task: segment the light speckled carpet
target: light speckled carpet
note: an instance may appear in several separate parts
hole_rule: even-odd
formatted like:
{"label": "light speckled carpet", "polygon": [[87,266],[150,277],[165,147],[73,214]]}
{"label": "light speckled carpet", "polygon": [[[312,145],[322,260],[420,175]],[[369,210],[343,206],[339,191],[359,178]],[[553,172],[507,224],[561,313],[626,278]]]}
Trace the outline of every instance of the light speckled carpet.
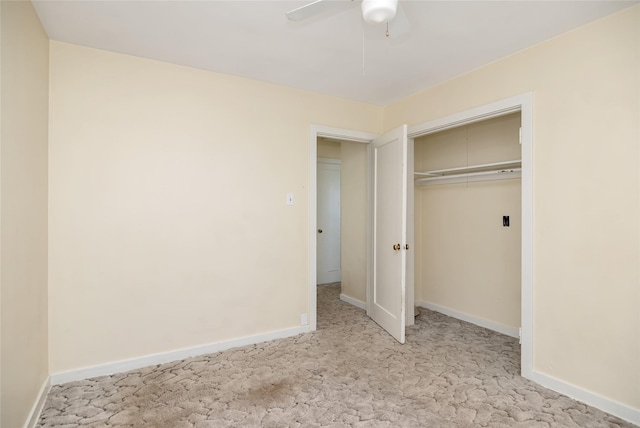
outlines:
{"label": "light speckled carpet", "polygon": [[120,374],[53,386],[38,424],[45,427],[108,426],[146,427],[316,427],[628,427],[632,426],[610,415],[533,384],[519,376],[519,345],[515,339],[425,309],[407,331],[407,343],[401,346],[369,319],[363,311],[339,300],[339,284],[318,287],[318,328],[316,332]]}

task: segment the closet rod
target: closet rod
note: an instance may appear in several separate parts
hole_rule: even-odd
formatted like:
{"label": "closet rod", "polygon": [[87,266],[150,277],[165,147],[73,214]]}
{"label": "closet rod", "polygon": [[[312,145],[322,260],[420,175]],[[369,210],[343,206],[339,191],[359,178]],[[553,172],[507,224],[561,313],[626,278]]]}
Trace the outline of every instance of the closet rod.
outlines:
{"label": "closet rod", "polygon": [[489,171],[474,172],[468,173],[446,175],[442,175],[431,177],[418,178],[414,182],[428,182],[458,178],[469,177],[485,176],[497,174],[508,174],[517,173],[521,172],[521,168],[511,168],[509,169],[505,169]]}
{"label": "closet rod", "polygon": [[434,170],[423,172],[415,172],[414,175],[431,176],[438,176],[443,175],[449,173],[462,173],[467,171],[472,172],[480,172],[478,171],[472,171],[474,170],[492,168],[492,171],[498,169],[503,169],[499,167],[520,167],[521,163],[521,160],[509,160],[511,161],[506,161],[484,164],[474,165],[463,167],[450,168],[446,169]]}

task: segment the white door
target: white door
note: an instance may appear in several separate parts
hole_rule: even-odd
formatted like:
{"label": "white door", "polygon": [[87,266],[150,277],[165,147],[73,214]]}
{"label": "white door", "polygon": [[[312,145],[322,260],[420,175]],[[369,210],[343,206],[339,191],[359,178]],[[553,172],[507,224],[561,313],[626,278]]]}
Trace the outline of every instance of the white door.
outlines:
{"label": "white door", "polygon": [[407,152],[407,125],[403,126],[383,136],[376,138],[372,143],[372,154],[371,165],[373,188],[373,236],[372,243],[373,267],[370,297],[369,316],[401,343],[405,342],[406,284],[407,222],[407,169],[408,165]]}
{"label": "white door", "polygon": [[341,167],[339,160],[319,158],[317,168],[317,284],[327,284],[341,281],[341,254],[340,250],[341,242],[341,219],[340,215],[341,207],[340,181]]}

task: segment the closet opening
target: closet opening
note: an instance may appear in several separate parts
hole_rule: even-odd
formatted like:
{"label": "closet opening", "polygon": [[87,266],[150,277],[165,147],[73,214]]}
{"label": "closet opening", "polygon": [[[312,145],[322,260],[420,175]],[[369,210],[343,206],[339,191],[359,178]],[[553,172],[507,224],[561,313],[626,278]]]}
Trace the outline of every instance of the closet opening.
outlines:
{"label": "closet opening", "polygon": [[521,112],[512,113],[447,129],[414,138],[414,244],[415,306],[433,310],[518,338],[521,324],[522,290],[522,188],[521,179],[522,157],[520,136]]}

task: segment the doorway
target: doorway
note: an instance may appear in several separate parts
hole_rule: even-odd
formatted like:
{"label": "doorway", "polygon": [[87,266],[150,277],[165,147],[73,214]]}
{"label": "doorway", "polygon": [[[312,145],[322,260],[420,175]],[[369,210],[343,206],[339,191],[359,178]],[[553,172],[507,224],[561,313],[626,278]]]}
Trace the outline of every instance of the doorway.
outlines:
{"label": "doorway", "polygon": [[[533,160],[533,137],[532,133],[533,99],[532,94],[528,93],[502,100],[409,127],[408,132],[410,146],[414,139],[424,135],[520,111],[521,115],[522,166],[521,191],[522,202],[521,217],[522,224],[521,239],[521,325],[520,331],[521,343],[521,375],[530,379],[533,374],[533,244],[533,190],[532,182]],[[316,242],[317,226],[316,221],[317,137],[326,137],[362,143],[370,143],[377,135],[359,131],[315,125],[310,125],[309,190],[309,269],[308,273],[309,323],[311,331],[316,329]],[[371,236],[367,233],[367,283],[369,288],[372,267]],[[410,273],[414,269],[409,256],[407,269]],[[370,230],[371,215],[368,211],[367,224],[367,231]],[[372,191],[370,185],[367,189],[367,199],[369,199]],[[369,300],[367,300],[367,311],[369,312]],[[408,209],[411,216],[412,209]]]}
{"label": "doorway", "polygon": [[[316,330],[317,326],[317,245],[318,226],[317,219],[317,185],[318,149],[318,140],[322,138],[335,141],[352,143],[344,146],[348,148],[358,147],[368,153],[368,143],[374,139],[377,135],[358,131],[315,125],[311,125],[309,167],[309,229],[308,233],[309,245],[308,295],[309,303],[309,314],[308,321],[311,331]],[[341,204],[342,212],[346,212],[350,209],[347,204],[354,200],[363,200],[356,198],[351,198],[346,191],[345,180],[341,179],[341,200],[345,202]],[[370,263],[370,256],[366,249],[369,238],[365,236],[364,246],[365,250],[364,260],[366,276],[365,282],[367,282]],[[348,160],[341,151],[341,171],[352,170]],[[350,262],[343,264],[341,263],[341,279],[343,283],[349,276],[346,267],[351,266]],[[345,232],[341,234],[341,242],[346,234],[354,228],[342,224],[341,229]],[[352,251],[341,251],[341,259],[350,255]],[[369,218],[364,220],[365,231],[368,230]],[[365,190],[364,201],[368,200],[368,186]],[[345,216],[341,215],[341,223],[345,223]],[[343,300],[347,301],[347,296],[339,296]],[[363,219],[359,217],[359,223],[363,224]]]}
{"label": "doorway", "polygon": [[323,137],[317,137],[317,220],[316,232],[317,268],[317,285],[340,282],[341,288],[340,299],[362,309],[366,309],[367,255],[366,243],[367,239],[367,175],[368,153],[367,145],[359,142]]}

